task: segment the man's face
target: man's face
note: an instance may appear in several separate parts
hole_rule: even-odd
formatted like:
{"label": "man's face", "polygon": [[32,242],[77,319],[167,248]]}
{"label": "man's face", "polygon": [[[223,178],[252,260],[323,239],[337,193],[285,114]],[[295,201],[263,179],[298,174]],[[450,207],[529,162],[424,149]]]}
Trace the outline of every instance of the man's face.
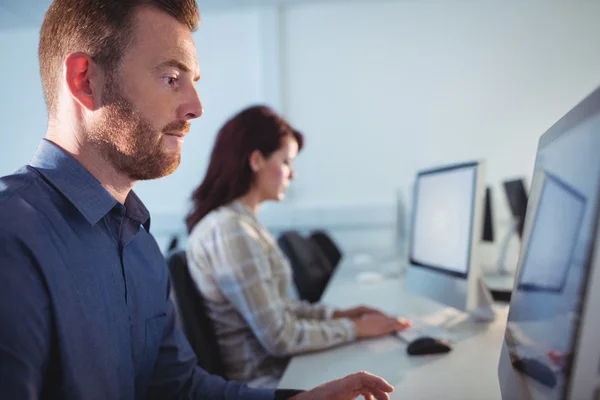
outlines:
{"label": "man's face", "polygon": [[89,139],[119,172],[134,180],[145,180],[158,178],[172,173],[180,163],[180,153],[183,142],[183,136],[189,132],[189,120],[202,116],[202,106],[194,85],[200,76],[195,47],[190,30],[171,16],[158,10],[144,7],[137,10],[134,19],[136,25],[133,43],[127,46],[119,67],[116,71],[107,74],[102,96],[103,107],[99,111],[100,115],[89,129]]}

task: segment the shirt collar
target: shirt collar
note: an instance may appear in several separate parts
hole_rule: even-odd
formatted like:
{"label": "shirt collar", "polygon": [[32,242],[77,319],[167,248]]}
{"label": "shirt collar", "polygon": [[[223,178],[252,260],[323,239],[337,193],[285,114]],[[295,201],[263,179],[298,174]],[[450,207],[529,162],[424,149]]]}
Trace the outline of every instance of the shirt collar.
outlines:
{"label": "shirt collar", "polygon": [[148,210],[140,199],[132,189],[125,200],[126,214],[128,217],[144,226],[145,230],[149,233],[150,227],[150,215]]}
{"label": "shirt collar", "polygon": [[[40,173],[73,204],[92,226],[96,225],[104,216],[119,204],[115,198],[103,187],[99,181],[74,158],[52,142],[43,139],[29,165]],[[125,202],[126,215],[142,225],[149,232],[149,212],[135,193],[131,190]]]}
{"label": "shirt collar", "polygon": [[230,205],[231,209],[232,209],[240,214],[246,215],[252,219],[257,221],[257,218],[255,214],[238,198],[230,203]]}

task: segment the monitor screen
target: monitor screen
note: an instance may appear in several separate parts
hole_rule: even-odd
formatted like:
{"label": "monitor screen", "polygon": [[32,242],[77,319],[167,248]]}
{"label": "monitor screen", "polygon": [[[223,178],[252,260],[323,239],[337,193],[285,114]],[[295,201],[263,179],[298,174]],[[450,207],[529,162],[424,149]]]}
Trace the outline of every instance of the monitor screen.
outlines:
{"label": "monitor screen", "polygon": [[562,398],[569,386],[574,346],[579,331],[581,307],[585,299],[585,285],[589,269],[597,210],[600,176],[600,163],[597,158],[600,147],[600,112],[566,129],[558,135],[546,135],[540,143],[530,193],[515,291],[512,296],[505,339],[513,368],[524,380],[529,392],[529,398]]}
{"label": "monitor screen", "polygon": [[571,264],[586,205],[586,198],[571,187],[548,173],[545,177],[538,202],[536,213],[534,217],[532,230],[525,253],[519,281],[519,289],[526,291],[552,291],[559,292],[563,289]]}
{"label": "monitor screen", "polygon": [[457,276],[467,277],[471,249],[477,164],[471,163],[441,169],[423,172],[418,175],[415,187],[413,226],[411,237],[410,260],[412,265],[427,267]]}

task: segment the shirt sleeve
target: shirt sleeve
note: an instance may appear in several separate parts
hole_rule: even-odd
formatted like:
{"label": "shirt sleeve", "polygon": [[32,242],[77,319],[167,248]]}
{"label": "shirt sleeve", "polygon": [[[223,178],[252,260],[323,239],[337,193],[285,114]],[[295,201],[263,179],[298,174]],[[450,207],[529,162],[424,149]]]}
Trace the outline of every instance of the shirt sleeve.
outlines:
{"label": "shirt sleeve", "polygon": [[258,389],[250,388],[243,383],[225,380],[221,377],[209,374],[198,366],[196,357],[185,336],[176,323],[173,305],[167,294],[167,308],[166,315],[167,319],[159,351],[159,355],[155,365],[152,379],[147,391],[146,398],[159,400],[167,399],[178,400],[191,399],[214,400],[275,400],[275,389]]}
{"label": "shirt sleeve", "polygon": [[282,297],[273,278],[268,251],[260,243],[258,233],[250,224],[233,216],[221,221],[214,238],[214,249],[211,254],[214,279],[223,294],[234,306],[246,321],[256,337],[265,349],[274,356],[285,356],[310,351],[318,350],[349,342],[355,339],[355,330],[353,322],[347,319],[319,320],[301,316],[307,314],[325,316],[325,312],[318,307],[309,311],[307,307],[288,304],[288,299]]}
{"label": "shirt sleeve", "polygon": [[286,400],[290,399],[299,394],[305,392],[302,390],[298,390],[280,389],[275,392],[275,399],[273,400]]}
{"label": "shirt sleeve", "polygon": [[333,309],[321,303],[316,303],[314,304],[304,300],[292,299],[287,299],[287,305],[291,312],[293,312],[298,318],[302,318],[320,320],[327,320],[331,319],[334,311]]}
{"label": "shirt sleeve", "polygon": [[49,296],[37,263],[32,253],[24,243],[13,237],[8,237],[0,232],[0,391],[2,398],[30,400],[38,399],[41,393],[45,375],[48,368],[52,330]]}

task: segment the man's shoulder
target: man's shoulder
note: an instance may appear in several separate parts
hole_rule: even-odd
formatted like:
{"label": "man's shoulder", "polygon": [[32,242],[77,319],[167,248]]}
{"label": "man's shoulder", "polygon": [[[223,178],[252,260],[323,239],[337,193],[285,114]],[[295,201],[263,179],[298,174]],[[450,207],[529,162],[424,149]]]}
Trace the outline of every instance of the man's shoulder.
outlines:
{"label": "man's shoulder", "polygon": [[44,194],[41,185],[39,185],[40,177],[38,173],[30,167],[23,167],[14,173],[0,178],[0,234],[4,235],[26,231],[32,227],[42,216],[41,212],[35,207],[35,199],[41,199]]}
{"label": "man's shoulder", "polygon": [[31,167],[26,166],[21,168],[12,174],[0,177],[0,202],[4,202],[20,194],[25,189],[32,185],[39,176]]}

